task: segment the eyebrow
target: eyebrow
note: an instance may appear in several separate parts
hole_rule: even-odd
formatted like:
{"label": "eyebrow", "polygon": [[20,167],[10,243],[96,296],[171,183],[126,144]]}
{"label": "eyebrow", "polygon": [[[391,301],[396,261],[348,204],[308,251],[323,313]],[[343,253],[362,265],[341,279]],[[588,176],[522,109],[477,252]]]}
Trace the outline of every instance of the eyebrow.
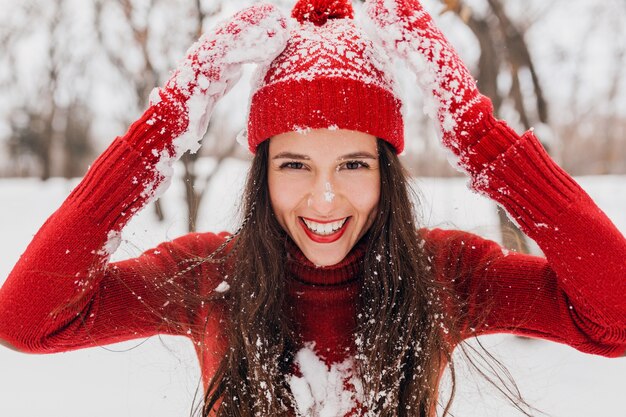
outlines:
{"label": "eyebrow", "polygon": [[377,156],[367,152],[363,152],[361,151],[362,152],[357,152],[346,154],[339,158],[343,160],[348,159],[378,159]]}
{"label": "eyebrow", "polygon": [[[357,152],[346,154],[337,159],[340,160],[353,159],[372,159],[376,160],[377,157],[368,152],[364,152],[360,151],[361,152]],[[280,159],[310,160],[310,157],[306,155],[289,152],[281,152],[272,158],[273,160]]]}
{"label": "eyebrow", "polygon": [[306,160],[310,160],[310,158],[309,157],[305,155],[288,152],[281,152],[272,158],[273,160],[278,159],[287,159]]}

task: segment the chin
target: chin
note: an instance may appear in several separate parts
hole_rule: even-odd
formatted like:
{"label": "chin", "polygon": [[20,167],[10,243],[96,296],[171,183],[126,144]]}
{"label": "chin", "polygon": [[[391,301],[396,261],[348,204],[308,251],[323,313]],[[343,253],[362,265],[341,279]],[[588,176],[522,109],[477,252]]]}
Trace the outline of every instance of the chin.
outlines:
{"label": "chin", "polygon": [[319,249],[308,247],[304,248],[300,248],[307,259],[316,266],[321,267],[331,266],[339,263],[346,257],[349,252],[351,248],[343,249],[334,248],[334,249],[329,248],[327,249]]}

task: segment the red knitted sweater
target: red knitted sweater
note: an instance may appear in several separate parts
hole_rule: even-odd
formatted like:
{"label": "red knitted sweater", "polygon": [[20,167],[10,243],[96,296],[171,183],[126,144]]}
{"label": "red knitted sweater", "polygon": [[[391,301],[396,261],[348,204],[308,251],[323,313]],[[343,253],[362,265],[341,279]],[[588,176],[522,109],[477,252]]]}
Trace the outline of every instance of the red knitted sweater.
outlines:
{"label": "red knitted sweater", "polygon": [[[105,247],[112,231],[120,231],[132,214],[146,203],[145,182],[160,181],[149,161],[154,160],[148,147],[135,145],[168,135],[159,121],[147,123],[155,111],[151,108],[104,152],[59,209],[42,226],[0,290],[0,339],[20,350],[39,353],[58,352],[145,337],[160,333],[186,335],[198,342],[199,334],[191,330],[203,322],[210,309],[205,306],[192,311],[176,294],[179,286],[207,295],[216,288],[228,273],[210,264],[202,265],[200,281],[196,270],[188,274],[176,274],[187,266],[190,258],[207,256],[223,242],[227,234],[193,233],[161,245],[134,259],[109,264]],[[558,341],[585,352],[613,357],[626,353],[626,240],[577,183],[554,163],[531,132],[519,137],[502,122],[496,122],[475,149],[477,173],[473,174],[473,188],[491,197],[505,208],[527,234],[537,242],[547,258],[505,252],[495,243],[461,231],[429,230],[422,233],[435,255],[433,266],[440,280],[452,280],[452,271],[468,271],[462,285],[454,288],[473,305],[490,305],[488,311],[469,309],[464,335],[506,332]],[[361,252],[356,248],[341,264],[317,269],[296,250],[291,252],[289,298],[296,306],[298,327],[304,339],[313,342],[328,364],[343,360],[345,346],[350,346],[359,281],[358,263]],[[210,347],[200,359],[205,380],[212,375],[224,343],[220,333],[223,323],[216,311],[210,316],[204,337]]]}

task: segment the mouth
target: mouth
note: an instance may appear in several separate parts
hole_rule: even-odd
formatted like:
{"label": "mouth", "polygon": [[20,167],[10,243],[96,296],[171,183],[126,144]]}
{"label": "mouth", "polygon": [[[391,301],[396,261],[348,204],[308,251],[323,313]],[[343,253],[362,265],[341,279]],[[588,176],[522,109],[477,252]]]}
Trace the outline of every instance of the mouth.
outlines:
{"label": "mouth", "polygon": [[323,222],[301,217],[299,217],[300,223],[305,232],[310,239],[318,243],[330,243],[339,239],[345,231],[351,217],[348,217],[341,219]]}

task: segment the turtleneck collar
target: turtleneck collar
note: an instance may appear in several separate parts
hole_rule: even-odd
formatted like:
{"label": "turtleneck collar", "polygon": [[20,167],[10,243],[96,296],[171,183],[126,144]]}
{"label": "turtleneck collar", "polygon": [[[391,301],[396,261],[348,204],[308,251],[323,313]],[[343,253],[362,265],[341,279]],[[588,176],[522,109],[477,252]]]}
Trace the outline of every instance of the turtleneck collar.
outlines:
{"label": "turtleneck collar", "polygon": [[287,238],[287,271],[292,278],[305,284],[321,286],[331,286],[343,284],[356,280],[361,275],[362,269],[363,258],[365,251],[366,240],[364,239],[357,243],[343,260],[335,265],[318,267],[313,264],[290,238]]}

